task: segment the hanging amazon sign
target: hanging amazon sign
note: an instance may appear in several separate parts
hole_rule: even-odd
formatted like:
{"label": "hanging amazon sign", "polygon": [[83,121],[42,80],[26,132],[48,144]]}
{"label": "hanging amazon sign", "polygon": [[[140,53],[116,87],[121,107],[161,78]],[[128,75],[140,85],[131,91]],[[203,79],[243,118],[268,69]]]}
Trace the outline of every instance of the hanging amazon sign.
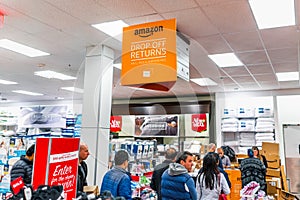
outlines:
{"label": "hanging amazon sign", "polygon": [[110,119],[110,131],[113,132],[120,132],[122,127],[122,117],[120,116],[111,116]]}
{"label": "hanging amazon sign", "polygon": [[177,67],[176,44],[176,19],[169,19],[171,20],[166,20],[142,24],[132,26],[123,28],[122,58],[121,85],[131,85],[167,82],[174,82],[177,78]]}
{"label": "hanging amazon sign", "polygon": [[205,114],[193,114],[192,117],[192,130],[198,132],[202,132],[207,130],[207,115]]}

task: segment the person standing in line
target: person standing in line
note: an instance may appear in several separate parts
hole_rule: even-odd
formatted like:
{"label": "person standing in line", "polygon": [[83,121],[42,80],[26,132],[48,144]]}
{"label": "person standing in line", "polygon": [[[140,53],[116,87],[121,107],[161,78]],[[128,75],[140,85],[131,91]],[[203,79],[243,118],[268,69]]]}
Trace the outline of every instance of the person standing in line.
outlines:
{"label": "person standing in line", "polygon": [[268,168],[267,160],[265,156],[260,154],[260,152],[257,146],[253,146],[252,148],[253,152],[255,158],[257,158],[262,161],[265,166],[265,168]]}
{"label": "person standing in line", "polygon": [[253,181],[257,182],[260,186],[260,190],[262,190],[266,192],[266,180],[265,182],[266,169],[262,161],[257,158],[254,157],[254,154],[252,149],[248,149],[248,158],[242,160],[240,166],[242,183],[242,187],[244,187],[249,183]]}
{"label": "person standing in line", "polygon": [[166,160],[165,160],[160,164],[155,167],[153,173],[150,185],[151,188],[157,192],[157,200],[161,200],[161,177],[165,170],[166,170],[169,168],[169,164],[174,162],[177,154],[175,148],[168,148],[165,155]]}
{"label": "person standing in line", "polygon": [[87,182],[86,177],[87,179],[88,170],[86,162],[83,160],[86,160],[87,159],[89,155],[89,151],[88,146],[84,143],[80,143],[79,152],[79,162],[77,180],[77,193],[79,192],[83,192],[84,185],[85,186],[87,186]]}
{"label": "person standing in line", "polygon": [[[211,154],[215,153],[216,149],[216,145],[214,143],[210,143],[208,146],[208,153],[206,154]],[[223,169],[223,165],[222,160],[223,159],[219,158],[219,162],[218,167],[221,167],[219,168]]]}
{"label": "person standing in line", "polygon": [[216,145],[214,143],[210,143],[208,146],[208,152],[213,153],[216,151]]}
{"label": "person standing in line", "polygon": [[228,156],[224,154],[224,152],[222,148],[217,148],[217,153],[218,153],[221,160],[222,160],[223,168],[229,168],[231,166],[231,162]]}
{"label": "person standing in line", "polygon": [[112,197],[122,197],[126,199],[127,200],[132,200],[131,184],[131,180],[130,173],[125,170],[129,167],[128,166],[129,156],[126,150],[120,150],[116,152],[114,160],[115,166],[105,174],[102,181],[101,190],[101,194],[108,191],[114,196]]}
{"label": "person standing in line", "polygon": [[193,156],[190,152],[186,151],[182,152],[181,152],[176,156],[176,160],[175,163],[171,163],[169,164],[169,168],[164,172],[162,176],[161,187],[161,192],[162,200],[196,200],[197,198],[197,193],[195,188],[195,184],[193,178],[187,173],[192,171],[193,161]]}
{"label": "person standing in line", "polygon": [[197,199],[202,200],[218,200],[221,193],[222,192],[226,195],[230,193],[230,190],[225,178],[223,174],[219,172],[217,164],[218,160],[218,159],[215,155],[211,153],[206,155],[203,160],[203,167],[201,172],[197,177],[196,185],[197,195]]}
{"label": "person standing in line", "polygon": [[25,184],[31,184],[32,180],[33,163],[35,151],[35,144],[33,144],[28,149],[27,148],[26,155],[22,155],[18,161],[13,165],[10,173],[11,181],[12,181],[21,176]]}

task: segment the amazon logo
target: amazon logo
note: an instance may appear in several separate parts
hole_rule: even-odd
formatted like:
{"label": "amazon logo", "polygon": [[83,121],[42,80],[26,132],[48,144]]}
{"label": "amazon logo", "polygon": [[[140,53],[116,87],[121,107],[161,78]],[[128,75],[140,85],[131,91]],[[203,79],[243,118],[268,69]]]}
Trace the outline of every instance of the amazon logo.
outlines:
{"label": "amazon logo", "polygon": [[153,35],[155,31],[156,32],[160,32],[163,31],[163,26],[152,26],[154,27],[150,27],[137,29],[134,30],[134,35],[137,35],[143,38],[145,38]]}

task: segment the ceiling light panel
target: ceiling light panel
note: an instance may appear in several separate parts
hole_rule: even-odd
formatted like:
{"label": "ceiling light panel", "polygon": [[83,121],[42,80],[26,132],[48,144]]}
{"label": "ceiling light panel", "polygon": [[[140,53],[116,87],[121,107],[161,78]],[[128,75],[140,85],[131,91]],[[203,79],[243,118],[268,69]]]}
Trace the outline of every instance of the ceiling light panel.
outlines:
{"label": "ceiling light panel", "polygon": [[9,81],[0,79],[0,84],[8,85],[19,84],[17,82]]}
{"label": "ceiling light panel", "polygon": [[234,53],[226,53],[222,54],[216,54],[208,55],[208,56],[214,63],[220,67],[228,67],[243,66],[243,64]]}
{"label": "ceiling light panel", "polygon": [[117,37],[115,38],[121,41],[122,39],[123,27],[127,27],[129,25],[127,24],[121,20],[116,20],[118,21],[107,22],[98,24],[94,24],[91,26],[99,30],[112,37]]}
{"label": "ceiling light panel", "polygon": [[25,55],[29,57],[36,57],[49,55],[51,54],[32,48],[27,46],[7,39],[1,39],[0,42],[0,47],[3,48],[19,53]]}
{"label": "ceiling light panel", "polygon": [[249,3],[256,21],[257,25],[259,29],[264,29],[280,27],[295,25],[295,13],[294,0],[249,0]]}
{"label": "ceiling light panel", "polygon": [[299,80],[299,72],[284,72],[282,73],[276,73],[276,74],[278,81],[294,81]]}
{"label": "ceiling light panel", "polygon": [[192,81],[197,84],[201,86],[215,86],[218,84],[211,79],[209,78],[196,78],[194,79],[189,79]]}
{"label": "ceiling light panel", "polygon": [[40,96],[44,95],[44,94],[32,92],[23,90],[14,90],[11,92],[22,94],[34,96]]}
{"label": "ceiling light panel", "polygon": [[83,93],[83,89],[74,87],[61,87],[61,89],[73,92],[82,93]]}
{"label": "ceiling light panel", "polygon": [[40,76],[46,78],[51,79],[55,78],[53,79],[68,80],[73,80],[77,78],[72,76],[71,76],[60,73],[54,71],[48,70],[44,70],[46,71],[40,71],[34,72],[34,75]]}

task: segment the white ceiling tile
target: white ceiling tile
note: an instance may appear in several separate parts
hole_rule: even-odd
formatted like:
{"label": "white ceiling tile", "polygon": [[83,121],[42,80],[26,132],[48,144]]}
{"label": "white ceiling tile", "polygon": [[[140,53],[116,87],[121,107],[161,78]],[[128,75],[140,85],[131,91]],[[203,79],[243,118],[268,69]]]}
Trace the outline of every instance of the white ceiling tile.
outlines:
{"label": "white ceiling tile", "polygon": [[231,49],[228,45],[226,41],[218,34],[219,35],[214,35],[205,37],[195,38],[196,41],[206,50],[208,54],[214,54],[227,53],[232,51]]}
{"label": "white ceiling tile", "polygon": [[158,0],[146,0],[154,9],[160,13],[165,12],[169,12],[173,11],[180,10],[197,7],[198,6],[194,0],[162,0],[164,1]]}
{"label": "white ceiling tile", "polygon": [[288,27],[283,27],[271,29],[261,30],[261,34],[265,47],[270,49],[283,48],[291,47],[296,48],[298,45],[299,32],[295,26],[290,26]]}
{"label": "white ceiling tile", "polygon": [[111,11],[112,14],[119,17],[124,19],[127,18],[143,16],[147,15],[156,14],[156,12],[146,1],[142,0],[97,0],[98,3],[102,5],[107,9]]}
{"label": "white ceiling tile", "polygon": [[256,30],[256,24],[252,16],[252,14],[249,5],[247,1],[231,1],[230,3],[213,5],[202,7],[204,11],[207,16],[218,29],[220,32],[225,33],[231,33],[245,31]]}
{"label": "white ceiling tile", "polygon": [[272,49],[268,50],[268,53],[272,63],[275,64],[275,63],[292,62],[298,62],[298,48],[285,48],[281,49]]}
{"label": "white ceiling tile", "polygon": [[263,50],[263,45],[262,45],[257,31],[249,31],[251,32],[245,31],[247,32],[241,32],[229,34],[224,34],[223,36],[226,40],[231,48],[235,51],[239,52],[246,51]]}
{"label": "white ceiling tile", "polygon": [[218,33],[218,31],[215,26],[211,24],[211,23],[199,8],[194,8],[192,9],[187,9],[179,11],[171,12],[163,14],[161,15],[167,19],[172,18],[176,18],[177,20],[177,29],[181,32],[191,37],[195,38],[203,36],[205,36]]}
{"label": "white ceiling tile", "polygon": [[264,64],[260,65],[253,65],[247,66],[248,70],[254,75],[259,74],[266,74],[273,73],[272,66],[269,64]]}
{"label": "white ceiling tile", "polygon": [[269,62],[268,58],[265,52],[266,51],[253,51],[249,52],[237,53],[237,56],[241,61],[243,63],[246,65],[263,64],[265,64]]}

